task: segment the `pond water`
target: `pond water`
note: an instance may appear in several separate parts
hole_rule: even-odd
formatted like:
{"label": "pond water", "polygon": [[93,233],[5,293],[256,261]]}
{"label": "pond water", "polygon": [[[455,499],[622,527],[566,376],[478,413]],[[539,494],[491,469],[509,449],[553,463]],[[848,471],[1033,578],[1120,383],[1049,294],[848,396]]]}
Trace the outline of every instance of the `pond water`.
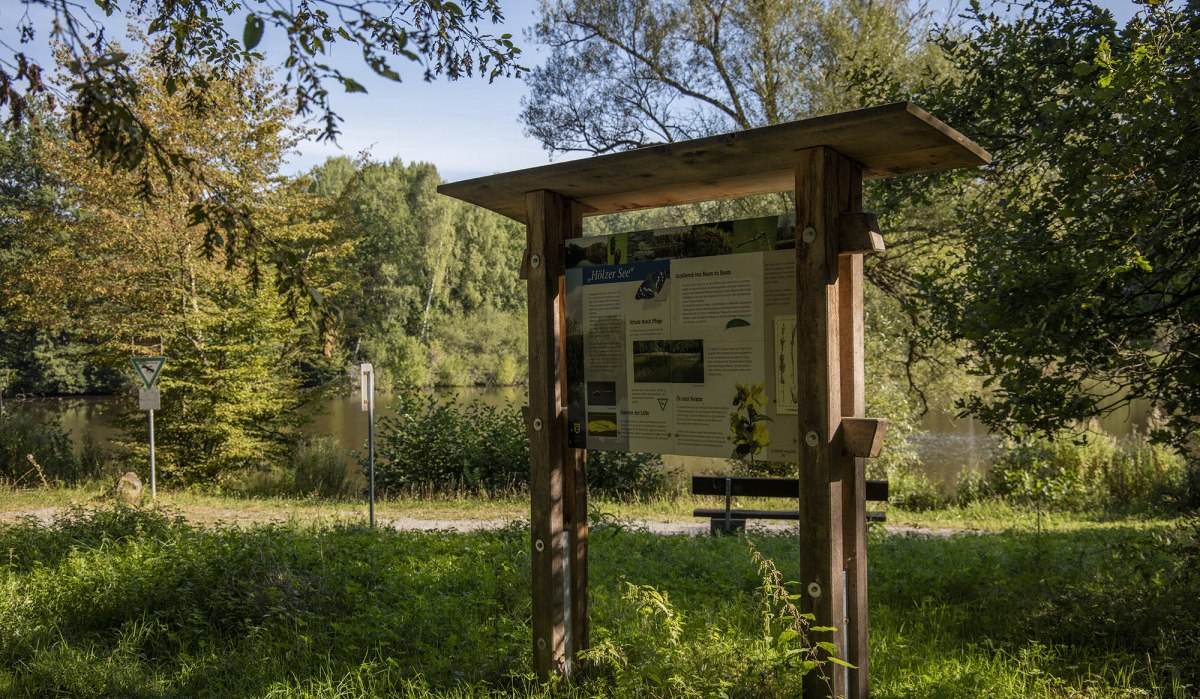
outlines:
{"label": "pond water", "polygon": [[[968,471],[984,472],[989,467],[995,439],[982,424],[971,418],[956,418],[949,414],[932,411],[921,420],[924,433],[912,438],[927,476],[951,488],[961,472]],[[5,409],[25,409],[48,419],[57,418],[79,447],[88,436],[101,444],[107,443],[119,434],[113,422],[118,414],[135,406],[136,398],[129,397],[42,398],[15,400],[10,397],[5,400]],[[336,438],[346,452],[348,467],[357,469],[350,452],[365,452],[368,430],[366,413],[361,412],[359,398],[356,394],[326,401],[313,410],[305,432],[310,435],[329,435]],[[523,387],[494,389],[464,388],[440,389],[437,395],[452,396],[464,403],[477,400],[487,404],[499,406],[524,404],[527,394]],[[1136,404],[1132,408],[1115,413],[1101,421],[1101,427],[1118,436],[1128,435],[1133,430],[1144,431],[1150,419],[1150,411],[1146,405]],[[722,472],[728,468],[723,460],[694,457],[666,456],[667,466],[687,473]],[[396,398],[387,394],[378,394],[376,406],[377,417],[390,414]]]}

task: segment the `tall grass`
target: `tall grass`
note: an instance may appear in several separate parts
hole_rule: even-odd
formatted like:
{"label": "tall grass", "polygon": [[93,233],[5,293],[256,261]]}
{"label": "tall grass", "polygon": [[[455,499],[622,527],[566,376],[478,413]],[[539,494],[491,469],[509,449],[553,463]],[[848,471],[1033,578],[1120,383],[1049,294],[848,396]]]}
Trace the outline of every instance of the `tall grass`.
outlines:
{"label": "tall grass", "polygon": [[0,485],[19,487],[42,487],[61,484],[71,485],[93,475],[90,469],[99,467],[93,460],[82,460],[75,455],[70,437],[56,422],[40,422],[30,413],[14,409],[10,405],[0,416]]}

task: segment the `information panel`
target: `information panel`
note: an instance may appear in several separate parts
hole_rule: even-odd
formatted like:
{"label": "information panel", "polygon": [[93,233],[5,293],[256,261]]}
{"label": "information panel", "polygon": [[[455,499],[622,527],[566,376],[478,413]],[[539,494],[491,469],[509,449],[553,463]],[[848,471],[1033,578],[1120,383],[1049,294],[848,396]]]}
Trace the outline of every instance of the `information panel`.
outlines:
{"label": "information panel", "polygon": [[732,458],[752,455],[757,460],[794,460],[797,456],[796,414],[795,229],[793,216],[778,216],[569,240],[566,244],[568,421],[570,446],[579,448]]}

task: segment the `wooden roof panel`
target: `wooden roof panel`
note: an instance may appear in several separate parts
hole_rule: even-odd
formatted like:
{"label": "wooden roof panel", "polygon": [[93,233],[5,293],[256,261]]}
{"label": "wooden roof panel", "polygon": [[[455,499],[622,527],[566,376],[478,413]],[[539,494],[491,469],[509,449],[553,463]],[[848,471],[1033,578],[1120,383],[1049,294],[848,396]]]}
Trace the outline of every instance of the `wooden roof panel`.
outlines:
{"label": "wooden roof panel", "polygon": [[823,144],[862,164],[866,178],[880,178],[983,165],[991,161],[989,153],[913,103],[903,102],[738,132],[541,166],[440,185],[437,191],[525,222],[525,192],[545,189],[580,201],[591,215],[790,190],[793,186],[794,151]]}

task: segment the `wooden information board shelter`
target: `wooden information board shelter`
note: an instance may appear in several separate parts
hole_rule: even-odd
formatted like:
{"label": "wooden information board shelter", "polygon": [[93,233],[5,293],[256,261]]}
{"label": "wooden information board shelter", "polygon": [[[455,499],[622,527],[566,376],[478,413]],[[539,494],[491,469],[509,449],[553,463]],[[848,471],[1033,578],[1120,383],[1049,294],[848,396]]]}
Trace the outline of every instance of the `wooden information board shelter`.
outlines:
{"label": "wooden information board shelter", "polygon": [[858,668],[805,682],[805,697],[826,696],[830,682],[836,696],[868,696],[866,527],[864,458],[879,454],[885,421],[865,418],[863,327],[863,255],[884,249],[874,215],[862,211],[862,180],[982,165],[991,161],[988,152],[912,103],[898,103],[745,131],[554,164],[442,185],[439,191],[527,224],[527,248],[520,273],[528,282],[529,396],[526,421],[531,443],[531,520],[534,659],[538,675],[569,674],[574,655],[589,646],[586,464],[584,451],[567,447],[564,240],[582,236],[582,217],[757,194],[795,190],[799,396],[800,557],[803,609],[816,615],[815,625],[837,627],[838,655]]}

